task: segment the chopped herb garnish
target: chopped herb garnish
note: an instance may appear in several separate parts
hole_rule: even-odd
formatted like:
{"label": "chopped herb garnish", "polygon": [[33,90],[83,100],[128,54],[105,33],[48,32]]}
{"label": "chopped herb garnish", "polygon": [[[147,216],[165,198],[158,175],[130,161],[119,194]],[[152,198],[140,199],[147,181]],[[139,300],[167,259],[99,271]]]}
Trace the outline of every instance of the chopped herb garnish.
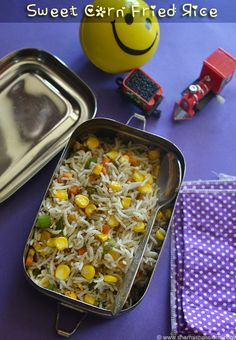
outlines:
{"label": "chopped herb garnish", "polygon": [[97,163],[97,157],[92,157],[90,158],[89,158],[85,165],[85,169],[90,169],[91,164],[93,163]]}
{"label": "chopped herb garnish", "polygon": [[37,277],[41,272],[41,270],[37,268],[36,268],[34,270],[33,268],[32,274],[35,276],[33,277]]}
{"label": "chopped herb garnish", "polygon": [[111,239],[110,239],[103,244],[103,249],[104,253],[108,253],[116,244],[115,240]]}
{"label": "chopped herb garnish", "polygon": [[56,230],[62,230],[64,227],[64,221],[62,216],[56,223]]}
{"label": "chopped herb garnish", "polygon": [[95,282],[90,282],[88,285],[88,289],[91,290],[93,290],[96,284]]}
{"label": "chopped herb garnish", "polygon": [[93,187],[87,187],[87,189],[86,189],[88,194],[91,195],[96,193],[96,189]]}
{"label": "chopped herb garnish", "polygon": [[50,284],[48,288],[49,290],[56,291],[58,290],[57,286],[54,284]]}

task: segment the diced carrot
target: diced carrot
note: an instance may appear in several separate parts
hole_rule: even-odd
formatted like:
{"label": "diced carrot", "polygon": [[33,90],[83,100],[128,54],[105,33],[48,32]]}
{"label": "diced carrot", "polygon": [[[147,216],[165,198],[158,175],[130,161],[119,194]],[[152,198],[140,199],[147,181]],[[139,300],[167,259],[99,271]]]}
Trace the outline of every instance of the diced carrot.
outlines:
{"label": "diced carrot", "polygon": [[109,158],[105,156],[103,159],[102,163],[103,167],[102,172],[104,175],[107,173],[106,166],[108,162],[109,164],[110,160]]}
{"label": "diced carrot", "polygon": [[102,233],[104,234],[108,234],[110,229],[109,225],[105,224],[102,226]]}
{"label": "diced carrot", "polygon": [[78,186],[73,186],[69,188],[68,187],[68,192],[70,195],[74,194],[72,195],[77,195],[80,191],[80,187]]}
{"label": "diced carrot", "polygon": [[77,253],[78,251],[78,255],[82,255],[87,251],[86,247],[81,247],[83,248],[78,249]]}
{"label": "diced carrot", "polygon": [[138,166],[140,163],[136,158],[132,157],[130,157],[130,164],[134,166]]}
{"label": "diced carrot", "polygon": [[96,180],[97,178],[97,176],[95,175],[90,175],[89,178],[90,181],[92,182]]}
{"label": "diced carrot", "polygon": [[110,162],[110,159],[109,158],[105,156],[103,159],[102,164],[103,166],[107,166],[105,165]]}
{"label": "diced carrot", "polygon": [[59,177],[58,179],[57,177],[57,182],[59,183],[63,183],[63,180]]}
{"label": "diced carrot", "polygon": [[136,157],[132,151],[129,151],[123,154],[127,154],[129,156],[129,160],[130,164],[134,166],[138,166],[140,163],[140,162]]}
{"label": "diced carrot", "polygon": [[31,266],[32,266],[33,262],[33,256],[28,255],[26,258],[26,260],[25,264],[27,268]]}
{"label": "diced carrot", "polygon": [[63,176],[62,177],[68,178],[72,178],[72,173],[68,172],[63,173]]}
{"label": "diced carrot", "polygon": [[120,260],[118,263],[118,267],[122,270],[124,270],[126,266],[126,263],[125,265],[124,260]]}

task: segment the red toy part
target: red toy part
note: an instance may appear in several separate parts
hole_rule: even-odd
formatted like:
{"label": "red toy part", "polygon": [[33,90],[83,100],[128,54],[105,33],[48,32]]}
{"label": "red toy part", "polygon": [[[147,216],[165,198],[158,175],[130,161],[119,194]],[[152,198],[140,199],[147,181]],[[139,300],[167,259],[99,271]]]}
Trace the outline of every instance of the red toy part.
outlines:
{"label": "red toy part", "polygon": [[210,100],[221,92],[224,87],[232,78],[236,69],[236,59],[219,47],[215,52],[214,52],[204,61],[202,69],[199,78],[185,90],[182,94],[183,95],[180,101],[175,104],[173,115],[175,120],[180,120],[191,119],[195,114],[197,112],[204,108]]}

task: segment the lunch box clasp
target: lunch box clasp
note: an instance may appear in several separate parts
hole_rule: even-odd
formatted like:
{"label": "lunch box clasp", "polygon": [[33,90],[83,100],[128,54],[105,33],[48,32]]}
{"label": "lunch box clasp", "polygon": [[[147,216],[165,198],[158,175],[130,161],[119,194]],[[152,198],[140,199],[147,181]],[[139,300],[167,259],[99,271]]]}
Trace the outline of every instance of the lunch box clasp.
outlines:
{"label": "lunch box clasp", "polygon": [[77,320],[75,326],[70,330],[66,330],[62,329],[61,325],[60,325],[62,322],[63,310],[62,312],[61,307],[64,307],[68,312],[68,310],[72,310],[74,309],[65,304],[60,302],[58,302],[57,306],[57,310],[56,323],[55,327],[58,335],[65,337],[69,337],[75,333],[78,329],[81,323],[87,316],[87,312],[83,312],[83,311],[80,312],[76,311],[76,314],[78,314],[79,320]]}
{"label": "lunch box clasp", "polygon": [[128,120],[126,123],[126,125],[130,125],[128,124],[135,118],[143,122],[143,126],[142,130],[146,130],[146,120],[145,116],[142,115],[137,113],[134,113]]}

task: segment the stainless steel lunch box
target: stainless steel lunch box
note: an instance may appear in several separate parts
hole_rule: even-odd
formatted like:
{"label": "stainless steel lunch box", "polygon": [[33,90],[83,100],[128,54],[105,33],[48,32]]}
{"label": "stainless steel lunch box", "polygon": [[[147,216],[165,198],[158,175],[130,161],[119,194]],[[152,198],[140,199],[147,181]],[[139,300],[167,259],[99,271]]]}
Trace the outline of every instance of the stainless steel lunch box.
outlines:
{"label": "stainless steel lunch box", "polygon": [[[63,160],[68,157],[73,145],[76,140],[83,138],[89,134],[95,134],[98,136],[117,136],[126,141],[131,141],[136,142],[150,146],[154,146],[160,148],[162,151],[167,152],[171,151],[175,154],[181,165],[181,179],[182,181],[185,171],[185,163],[184,158],[180,150],[171,142],[161,137],[133,127],[118,122],[114,120],[103,118],[94,118],[96,119],[89,120],[81,124],[73,133],[59,161],[44,197],[46,196],[54,175],[58,170]],[[111,311],[100,308],[90,305],[78,300],[74,300],[59,293],[41,287],[35,284],[28,275],[25,266],[25,259],[33,233],[34,223],[25,246],[23,258],[23,263],[26,277],[34,287],[42,293],[55,299],[58,301],[58,310],[56,326],[58,334],[65,336],[70,336],[78,328],[80,323],[88,313],[93,313],[105,317],[112,317]],[[78,311],[78,322],[76,326],[72,331],[62,330],[60,327],[60,307],[62,306],[67,307],[72,309]],[[156,267],[158,264],[158,259],[150,277],[149,282],[144,292],[138,301],[132,306],[121,311],[123,312],[128,311],[135,307],[142,299],[147,291]],[[131,119],[135,117],[143,120],[145,126],[145,117],[136,114],[126,123],[129,123]],[[36,222],[37,215],[35,219]],[[163,250],[164,243],[162,247]]]}

